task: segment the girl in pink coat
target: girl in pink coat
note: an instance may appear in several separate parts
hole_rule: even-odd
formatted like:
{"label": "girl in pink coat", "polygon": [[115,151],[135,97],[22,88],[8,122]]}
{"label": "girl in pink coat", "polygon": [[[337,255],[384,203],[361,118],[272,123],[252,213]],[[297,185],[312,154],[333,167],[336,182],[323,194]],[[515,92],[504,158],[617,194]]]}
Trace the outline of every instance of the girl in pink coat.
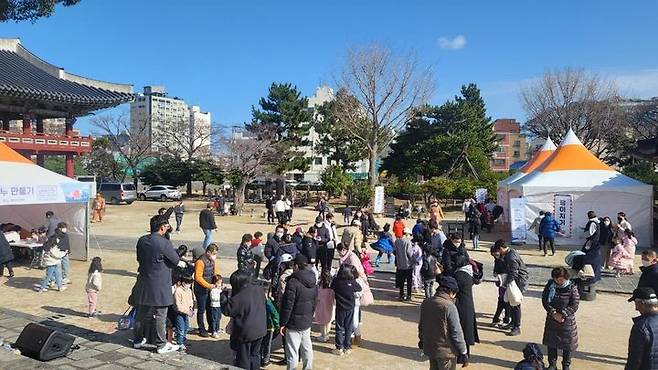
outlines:
{"label": "girl in pink coat", "polygon": [[329,334],[331,327],[331,323],[334,317],[335,309],[334,291],[330,287],[332,278],[330,269],[323,269],[320,275],[319,286],[317,298],[317,302],[314,317],[315,322],[320,326],[320,330],[321,336],[317,339],[321,342],[327,342],[329,339]]}

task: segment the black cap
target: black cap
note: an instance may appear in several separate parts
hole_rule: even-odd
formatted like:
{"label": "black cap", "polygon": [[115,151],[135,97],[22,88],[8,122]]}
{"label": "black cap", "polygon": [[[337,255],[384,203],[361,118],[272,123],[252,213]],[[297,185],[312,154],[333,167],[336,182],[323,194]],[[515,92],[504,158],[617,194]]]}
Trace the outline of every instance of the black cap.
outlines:
{"label": "black cap", "polygon": [[628,300],[628,302],[632,302],[636,299],[645,300],[657,300],[658,302],[658,298],[655,293],[654,289],[647,287],[641,287],[634,290],[632,296]]}
{"label": "black cap", "polygon": [[455,278],[450,276],[445,276],[441,278],[439,282],[439,286],[442,287],[446,288],[454,292],[459,292],[459,287],[457,282]]}
{"label": "black cap", "polygon": [[297,254],[294,260],[295,264],[299,266],[308,264],[308,258],[305,256],[301,254]]}

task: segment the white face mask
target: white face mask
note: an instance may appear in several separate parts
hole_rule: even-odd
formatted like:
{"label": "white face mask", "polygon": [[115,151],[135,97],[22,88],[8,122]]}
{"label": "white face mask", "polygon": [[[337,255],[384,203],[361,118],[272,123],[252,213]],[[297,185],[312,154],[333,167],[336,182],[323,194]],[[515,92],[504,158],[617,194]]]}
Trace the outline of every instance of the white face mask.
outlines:
{"label": "white face mask", "polygon": [[215,260],[217,256],[213,254],[214,255],[211,255],[209,256],[210,260]]}
{"label": "white face mask", "polygon": [[282,232],[277,232],[276,235],[276,236],[280,238],[285,234]]}
{"label": "white face mask", "polygon": [[652,261],[648,261],[643,259],[644,260],[641,260],[643,266],[646,267],[650,266],[654,263]]}
{"label": "white face mask", "polygon": [[315,224],[316,228],[321,228],[323,226],[322,223],[317,223]]}
{"label": "white face mask", "polygon": [[67,233],[67,228],[63,228],[59,230],[62,232],[63,233]]}

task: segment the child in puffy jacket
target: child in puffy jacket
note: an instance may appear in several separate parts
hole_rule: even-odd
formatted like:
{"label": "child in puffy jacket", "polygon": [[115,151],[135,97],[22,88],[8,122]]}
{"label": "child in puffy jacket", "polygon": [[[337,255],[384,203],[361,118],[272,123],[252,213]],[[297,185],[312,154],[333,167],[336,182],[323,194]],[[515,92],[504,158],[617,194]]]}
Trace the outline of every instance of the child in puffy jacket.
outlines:
{"label": "child in puffy jacket", "polygon": [[321,336],[317,339],[321,342],[327,342],[329,338],[329,334],[331,327],[331,323],[334,317],[335,302],[335,298],[334,292],[331,288],[332,278],[330,269],[323,269],[320,275],[319,286],[317,298],[317,303],[314,315],[314,319],[317,324],[320,325],[320,330]]}
{"label": "child in puffy jacket", "polygon": [[66,289],[62,282],[62,276],[61,263],[62,259],[67,253],[61,250],[56,244],[47,242],[43,247],[43,264],[46,268],[46,272],[41,284],[35,286],[35,290],[38,292],[43,292],[48,291],[49,282],[54,279],[58,289],[60,292]]}
{"label": "child in puffy jacket", "polygon": [[431,254],[429,247],[424,247],[423,251],[421,269],[420,271],[423,282],[423,286],[425,295],[425,298],[429,298],[433,296],[433,286],[437,276],[440,272],[439,263],[436,257]]}
{"label": "child in puffy jacket", "polygon": [[103,271],[101,257],[94,257],[92,260],[89,268],[87,282],[85,288],[87,294],[88,302],[88,317],[91,318],[97,316],[97,306],[98,294],[102,288],[102,276],[101,272]]}

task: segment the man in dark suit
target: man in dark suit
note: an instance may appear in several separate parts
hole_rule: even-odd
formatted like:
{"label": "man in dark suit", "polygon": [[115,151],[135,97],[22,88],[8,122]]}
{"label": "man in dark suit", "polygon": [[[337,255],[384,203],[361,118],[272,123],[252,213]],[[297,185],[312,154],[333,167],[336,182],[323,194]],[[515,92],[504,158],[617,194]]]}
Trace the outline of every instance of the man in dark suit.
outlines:
{"label": "man in dark suit", "polygon": [[166,321],[168,306],[173,305],[172,284],[172,268],[176,266],[185,267],[185,262],[181,261],[172,244],[165,236],[170,226],[166,218],[161,216],[154,216],[151,220],[151,234],[141,237],[136,245],[137,259],[139,264],[137,282],[132,295],[132,302],[136,307],[137,311],[135,320],[134,339],[134,347],[138,349],[144,347],[147,341],[145,337],[147,333],[146,329],[150,324],[154,327],[155,343],[158,353],[166,353],[178,350],[178,346],[167,342],[166,337]]}

